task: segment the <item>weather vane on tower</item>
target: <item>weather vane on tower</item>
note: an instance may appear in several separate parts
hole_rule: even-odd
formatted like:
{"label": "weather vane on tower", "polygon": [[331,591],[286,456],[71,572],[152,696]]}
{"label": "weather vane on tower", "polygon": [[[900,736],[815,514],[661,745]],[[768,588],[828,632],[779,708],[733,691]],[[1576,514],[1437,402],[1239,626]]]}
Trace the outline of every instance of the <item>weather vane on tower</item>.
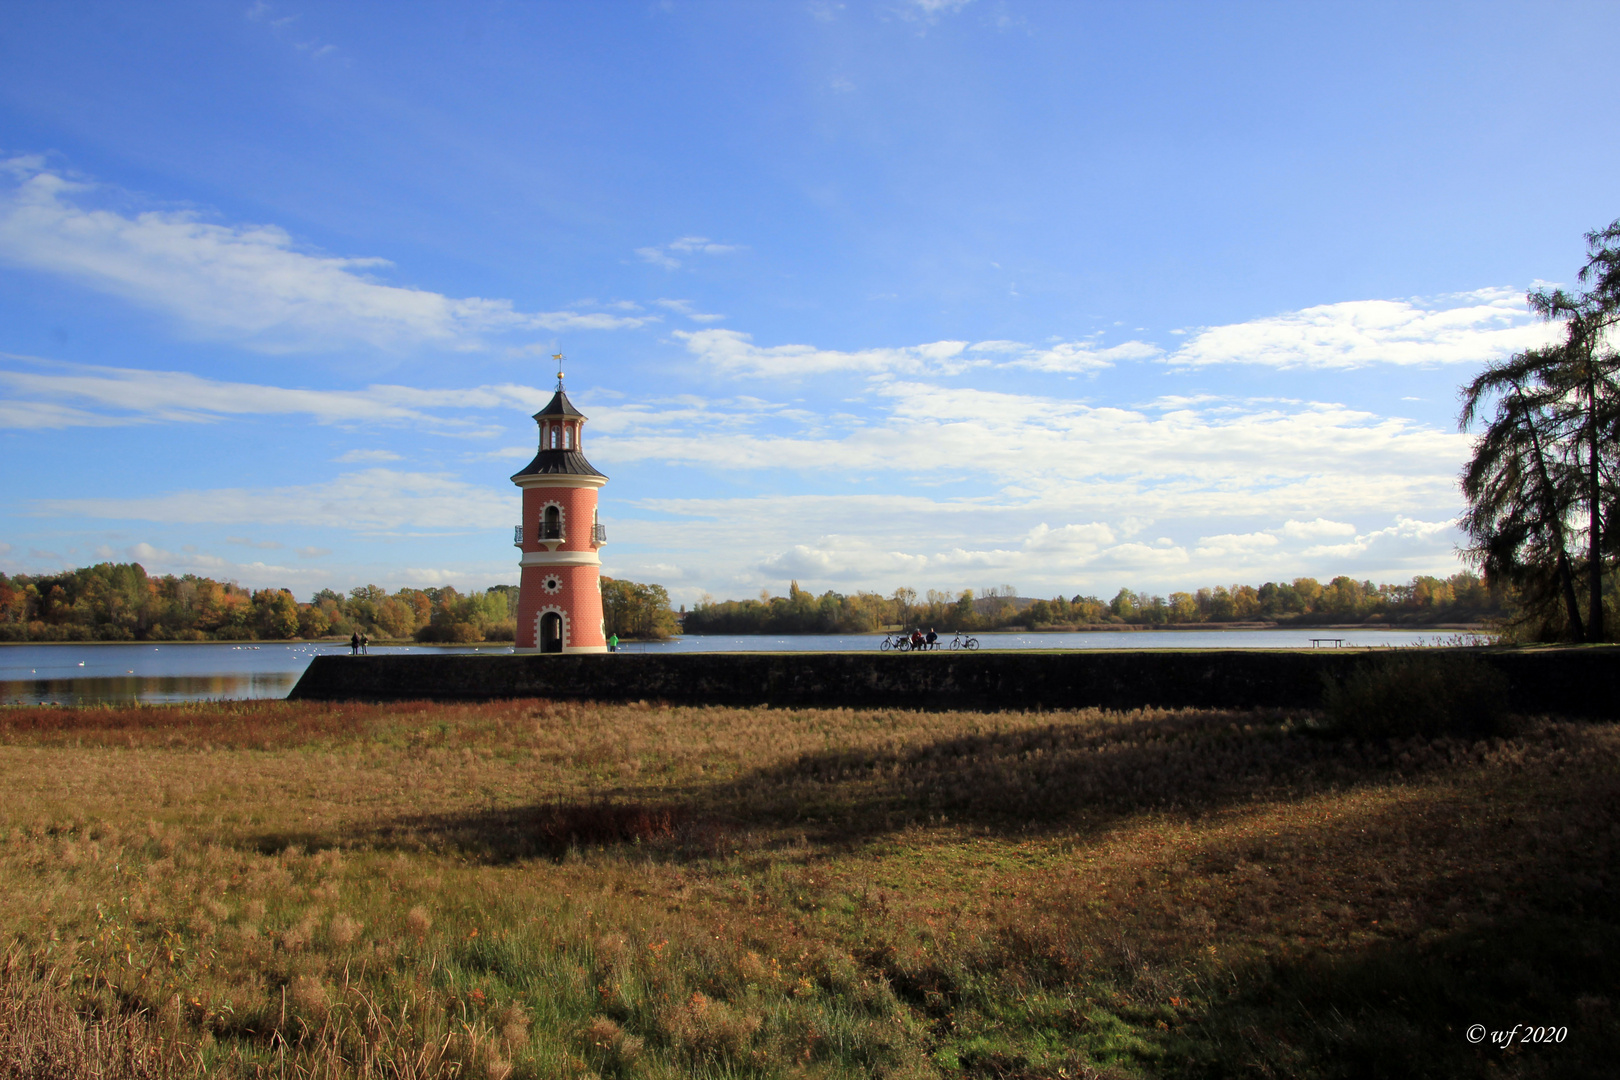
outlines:
{"label": "weather vane on tower", "polygon": [[559,392],[563,390],[563,382],[564,374],[562,365],[565,358],[563,354],[559,352],[552,357],[557,363],[558,368],[557,373],[557,389]]}

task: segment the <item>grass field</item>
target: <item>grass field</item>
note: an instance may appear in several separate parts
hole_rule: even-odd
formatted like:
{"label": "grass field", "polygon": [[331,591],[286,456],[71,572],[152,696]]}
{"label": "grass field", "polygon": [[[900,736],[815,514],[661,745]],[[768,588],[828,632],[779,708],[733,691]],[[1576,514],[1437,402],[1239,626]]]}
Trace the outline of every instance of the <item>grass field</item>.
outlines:
{"label": "grass field", "polygon": [[[981,713],[606,706],[522,701],[472,705],[245,703],[130,708],[0,709],[0,1077],[214,1075],[556,1077],[1606,1076],[1620,1048],[1620,731],[1612,724],[1526,718],[1511,737],[1356,741],[1324,735],[1316,716],[1283,712]],[[1492,1044],[1516,1024],[1567,1029],[1563,1042]]]}

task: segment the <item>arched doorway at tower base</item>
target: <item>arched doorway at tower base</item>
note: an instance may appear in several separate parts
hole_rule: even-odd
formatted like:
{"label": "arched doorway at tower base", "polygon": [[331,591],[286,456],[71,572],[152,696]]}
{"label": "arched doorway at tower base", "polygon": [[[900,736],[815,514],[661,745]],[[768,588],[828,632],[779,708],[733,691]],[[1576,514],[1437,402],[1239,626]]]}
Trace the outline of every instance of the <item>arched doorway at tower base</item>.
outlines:
{"label": "arched doorway at tower base", "polygon": [[563,620],[560,614],[554,611],[544,613],[540,619],[538,647],[542,653],[561,653],[563,649]]}

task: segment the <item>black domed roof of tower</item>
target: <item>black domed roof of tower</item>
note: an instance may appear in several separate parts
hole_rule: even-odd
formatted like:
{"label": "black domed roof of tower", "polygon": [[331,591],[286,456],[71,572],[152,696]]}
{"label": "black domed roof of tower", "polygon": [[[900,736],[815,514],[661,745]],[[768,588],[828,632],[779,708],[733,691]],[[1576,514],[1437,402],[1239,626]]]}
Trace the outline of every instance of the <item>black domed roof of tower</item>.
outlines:
{"label": "black domed roof of tower", "polygon": [[[537,475],[578,475],[606,477],[603,473],[593,467],[578,449],[549,449],[542,447],[531,462],[511,478],[515,482],[519,477]],[[576,418],[581,421],[589,419],[572,404],[564,391],[559,388],[549,403],[532,417],[538,422],[555,417]]]}
{"label": "black domed roof of tower", "polygon": [[574,407],[563,390],[559,388],[547,405],[532,417],[537,421],[547,417],[555,416],[576,417],[582,419],[587,419],[584,414]]}

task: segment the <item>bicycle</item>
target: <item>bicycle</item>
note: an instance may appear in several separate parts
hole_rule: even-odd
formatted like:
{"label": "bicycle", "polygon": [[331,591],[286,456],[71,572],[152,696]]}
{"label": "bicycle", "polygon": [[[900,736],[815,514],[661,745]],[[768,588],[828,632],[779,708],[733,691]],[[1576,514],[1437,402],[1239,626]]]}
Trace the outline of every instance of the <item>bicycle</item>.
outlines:
{"label": "bicycle", "polygon": [[900,651],[908,651],[911,647],[909,635],[902,633],[886,634],[880,646],[880,650],[885,651],[893,650]]}
{"label": "bicycle", "polygon": [[962,649],[969,650],[976,650],[980,647],[980,643],[978,639],[970,635],[964,636],[961,632],[957,632],[949,645],[952,650]]}

